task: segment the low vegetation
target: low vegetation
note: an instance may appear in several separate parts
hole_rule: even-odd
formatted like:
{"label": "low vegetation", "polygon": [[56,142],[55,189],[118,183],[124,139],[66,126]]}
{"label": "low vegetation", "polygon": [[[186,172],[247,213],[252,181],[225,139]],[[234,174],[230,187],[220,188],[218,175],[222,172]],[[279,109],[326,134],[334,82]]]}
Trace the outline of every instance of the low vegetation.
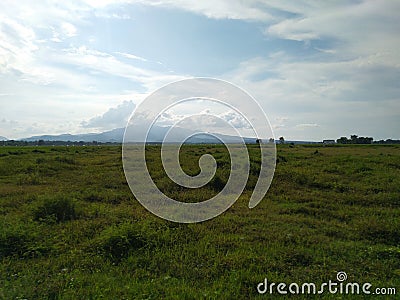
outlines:
{"label": "low vegetation", "polygon": [[[396,287],[400,294],[400,145],[278,145],[277,166],[272,185],[264,200],[255,208],[250,210],[247,205],[259,171],[258,145],[248,146],[252,162],[249,181],[241,197],[227,212],[212,220],[197,224],[178,224],[160,219],[147,211],[135,200],[126,182],[122,167],[120,146],[101,146],[80,147],[52,146],[26,147],[0,147],[0,299],[245,299],[254,298],[267,299],[269,295],[258,295],[256,285],[267,277],[270,282],[310,282],[321,283],[336,279],[337,271],[347,272],[349,282],[369,282],[375,287]],[[198,190],[182,189],[167,178],[161,168],[158,145],[148,147],[148,166],[155,181],[162,191],[180,201],[197,202],[210,198],[221,190],[229,175],[230,164],[228,154],[223,146],[191,145],[183,148],[181,155],[182,168],[189,174],[196,175],[199,171],[197,161],[202,154],[211,153],[218,161],[218,170],[214,179],[206,186]],[[335,299],[339,296],[326,293],[317,297]],[[305,295],[295,297],[302,299],[310,298]]]}

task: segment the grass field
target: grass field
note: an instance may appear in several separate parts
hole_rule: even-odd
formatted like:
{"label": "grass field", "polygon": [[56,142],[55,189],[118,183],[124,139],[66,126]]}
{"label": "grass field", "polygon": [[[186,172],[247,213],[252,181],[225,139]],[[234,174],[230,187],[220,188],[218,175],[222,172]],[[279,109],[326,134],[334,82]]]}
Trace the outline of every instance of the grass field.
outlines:
{"label": "grass field", "polygon": [[[249,182],[241,197],[227,212],[212,220],[196,224],[179,224],[166,221],[152,215],[135,200],[126,182],[122,167],[120,146],[78,147],[0,147],[0,298],[9,299],[247,299],[251,298],[270,299],[270,295],[257,294],[257,284],[267,278],[269,282],[301,283],[308,282],[321,283],[336,279],[337,272],[344,271],[348,276],[347,282],[370,282],[373,287],[393,287],[400,293],[400,147],[387,145],[352,145],[327,147],[312,145],[297,146],[279,145],[277,151],[277,167],[271,187],[263,201],[254,209],[247,209],[248,201],[258,174],[258,147],[248,146],[252,162]],[[158,185],[165,193],[182,201],[203,201],[218,192],[229,174],[229,158],[223,146],[186,146],[182,151],[183,168],[193,175],[198,171],[197,160],[201,154],[212,153],[220,166],[216,176],[206,187],[196,191],[185,190],[172,184],[162,173],[157,145],[148,148],[149,167]],[[324,293],[315,298],[353,298],[349,296]],[[393,299],[393,296],[371,296],[367,298]],[[310,296],[295,295],[287,298],[304,299]]]}

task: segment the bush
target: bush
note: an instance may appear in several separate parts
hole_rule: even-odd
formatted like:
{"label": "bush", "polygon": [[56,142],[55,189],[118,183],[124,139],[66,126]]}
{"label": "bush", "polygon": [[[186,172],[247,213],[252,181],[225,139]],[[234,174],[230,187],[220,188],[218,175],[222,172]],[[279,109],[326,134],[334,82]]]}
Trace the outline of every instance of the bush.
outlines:
{"label": "bush", "polygon": [[50,251],[49,247],[37,241],[37,234],[33,231],[38,227],[29,222],[24,223],[22,224],[10,223],[4,222],[0,228],[0,258],[5,257],[20,257],[29,258],[42,256]]}
{"label": "bush", "polygon": [[94,244],[94,248],[103,255],[108,258],[116,262],[117,262],[124,258],[129,256],[129,254],[136,250],[144,247],[149,244],[149,241],[144,237],[140,231],[135,228],[133,224],[129,223],[127,223],[117,226],[112,226],[103,231],[97,239]]}
{"label": "bush", "polygon": [[76,219],[77,217],[77,212],[75,206],[75,201],[72,199],[64,197],[59,197],[57,198],[48,198],[42,201],[40,205],[34,209],[33,217],[35,221],[60,222]]}
{"label": "bush", "polygon": [[16,255],[21,256],[26,252],[28,247],[29,239],[25,232],[13,231],[9,232],[3,232],[0,236],[0,257],[4,257]]}
{"label": "bush", "polygon": [[215,175],[212,179],[209,184],[210,184],[211,188],[215,191],[222,191],[226,184],[226,182],[217,175]]}

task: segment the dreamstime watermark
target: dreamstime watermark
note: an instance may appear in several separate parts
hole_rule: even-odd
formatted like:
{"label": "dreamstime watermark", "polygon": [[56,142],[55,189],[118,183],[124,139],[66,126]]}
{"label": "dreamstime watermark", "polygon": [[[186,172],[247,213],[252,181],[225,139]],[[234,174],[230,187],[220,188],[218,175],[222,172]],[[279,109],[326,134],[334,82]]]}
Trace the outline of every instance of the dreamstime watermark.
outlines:
{"label": "dreamstime watermark", "polygon": [[289,284],[283,282],[277,283],[268,281],[266,277],[263,282],[260,282],[257,286],[257,290],[259,294],[278,294],[282,295],[291,294],[321,294],[325,293],[336,294],[373,295],[396,295],[396,288],[392,287],[378,287],[374,288],[371,283],[344,282],[347,280],[347,274],[342,271],[337,273],[336,277],[336,281],[328,280],[330,281],[319,284],[317,284],[310,282],[299,284],[294,282]]}
{"label": "dreamstime watermark", "polygon": [[[192,78],[171,83],[155,91],[136,107],[126,126],[122,149],[122,158],[125,175],[130,188],[135,197],[144,207],[157,216],[174,222],[187,223],[201,222],[215,217],[227,210],[241,195],[246,185],[250,170],[250,163],[246,140],[246,136],[240,128],[244,128],[257,140],[274,137],[269,121],[259,104],[244,90],[226,81],[208,78]],[[161,142],[161,156],[162,166],[167,176],[179,186],[194,189],[202,187],[211,181],[216,174],[217,162],[211,153],[206,153],[199,158],[200,174],[191,177],[183,171],[179,160],[181,146],[190,139],[195,141],[200,137],[207,141],[217,141],[225,146],[229,153],[231,169],[227,183],[217,195],[205,201],[194,203],[180,202],[165,195],[156,185],[148,169],[148,164],[152,162],[146,159],[146,146],[151,142]],[[249,202],[249,208],[255,207],[262,200],[269,188],[274,174],[276,162],[276,147],[274,142],[259,142],[261,157],[260,173]],[[167,116],[173,121],[172,125],[164,126],[159,125]],[[171,114],[181,106],[186,107],[184,114]],[[223,108],[223,114],[219,113],[211,109],[218,106]],[[160,131],[163,139],[158,141]]]}

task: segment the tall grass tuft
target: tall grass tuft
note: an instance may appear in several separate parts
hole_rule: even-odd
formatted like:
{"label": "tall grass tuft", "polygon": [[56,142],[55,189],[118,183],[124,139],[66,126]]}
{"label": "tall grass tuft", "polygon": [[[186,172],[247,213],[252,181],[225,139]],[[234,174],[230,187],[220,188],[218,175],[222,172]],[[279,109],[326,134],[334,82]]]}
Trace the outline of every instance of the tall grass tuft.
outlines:
{"label": "tall grass tuft", "polygon": [[56,222],[63,222],[75,219],[79,216],[78,215],[75,204],[75,200],[64,196],[56,196],[58,197],[46,198],[33,210],[33,218],[35,221]]}

